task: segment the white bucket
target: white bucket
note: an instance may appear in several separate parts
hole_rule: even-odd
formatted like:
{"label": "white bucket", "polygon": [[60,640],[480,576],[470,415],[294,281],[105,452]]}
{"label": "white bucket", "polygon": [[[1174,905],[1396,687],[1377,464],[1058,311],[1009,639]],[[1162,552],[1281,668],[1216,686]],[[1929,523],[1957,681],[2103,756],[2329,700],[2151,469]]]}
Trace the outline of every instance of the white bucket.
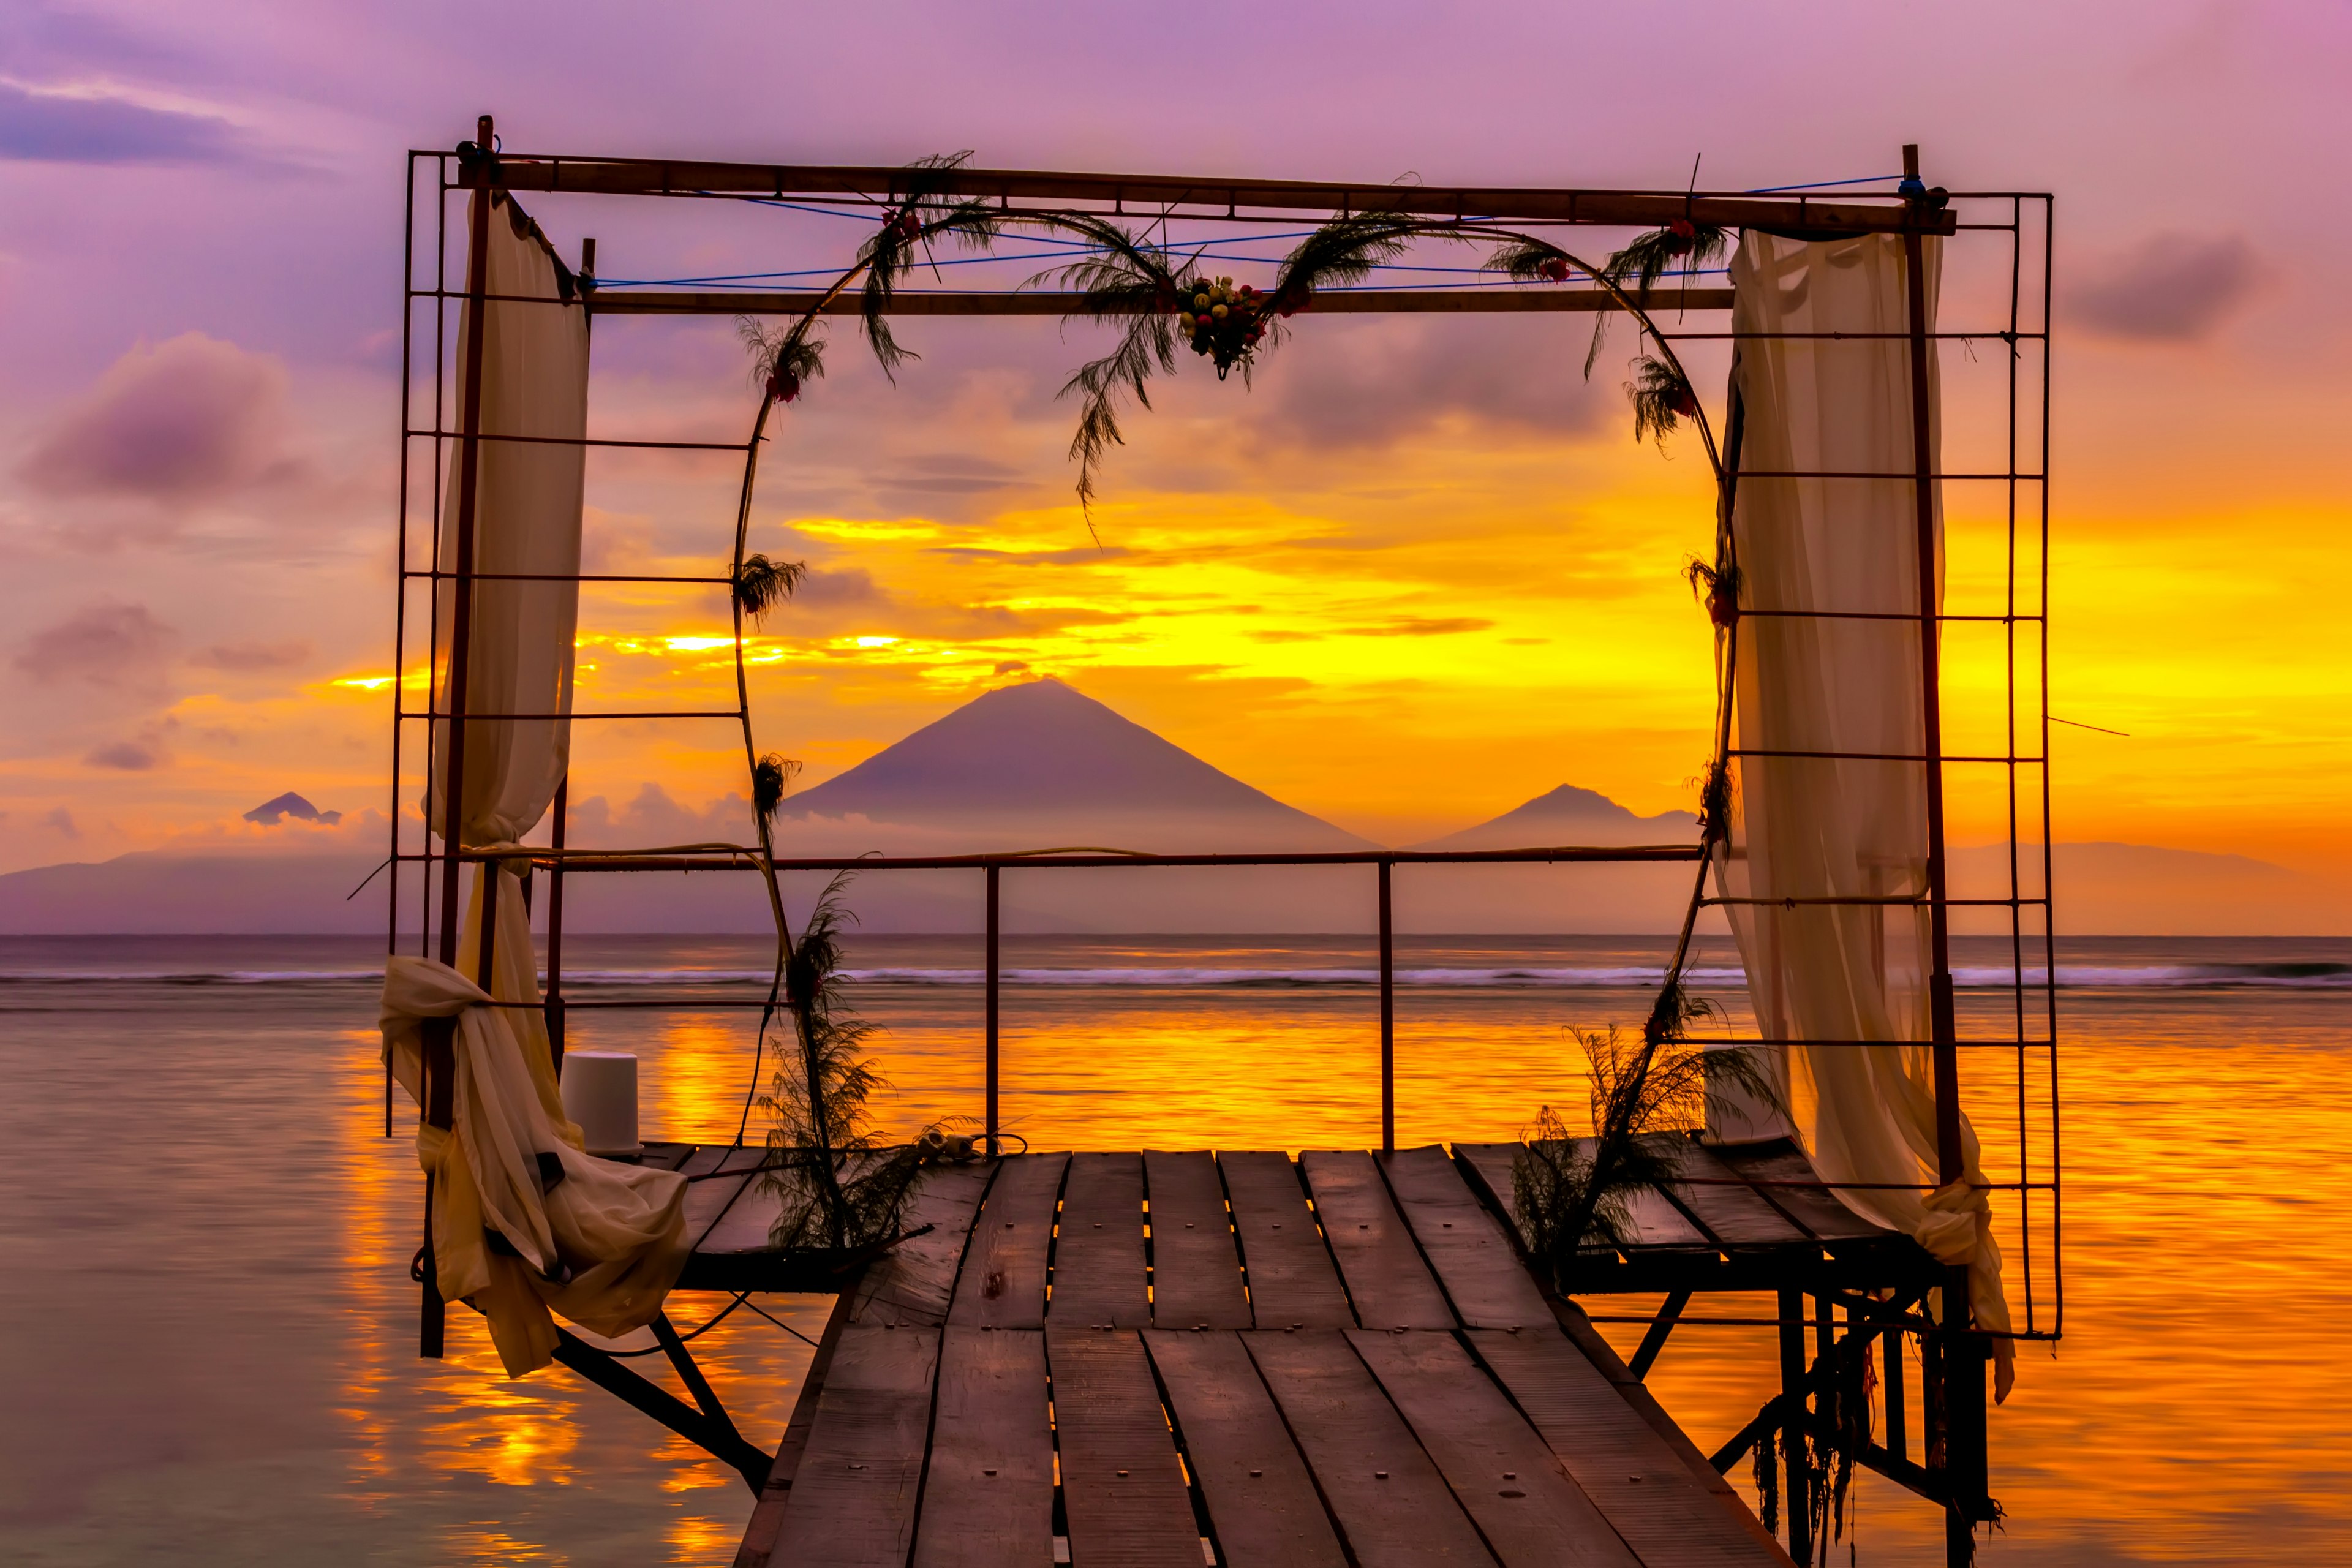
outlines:
{"label": "white bucket", "polygon": [[577,1050],[564,1054],[561,1081],[562,1101],[566,1117],[582,1128],[587,1152],[593,1155],[634,1155],[643,1152],[638,1133],[637,1058],[630,1053]]}

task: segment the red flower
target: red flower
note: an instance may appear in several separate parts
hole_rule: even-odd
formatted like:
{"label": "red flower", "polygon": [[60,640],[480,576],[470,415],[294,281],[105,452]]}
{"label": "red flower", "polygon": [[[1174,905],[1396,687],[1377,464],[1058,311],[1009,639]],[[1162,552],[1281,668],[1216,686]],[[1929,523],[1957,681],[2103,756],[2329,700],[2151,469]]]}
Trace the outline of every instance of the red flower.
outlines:
{"label": "red flower", "polygon": [[801,389],[801,380],[796,374],[785,370],[771,377],[768,389],[772,399],[788,404],[793,401]]}
{"label": "red flower", "polygon": [[1677,238],[1688,241],[1696,237],[1695,225],[1687,218],[1678,218],[1669,223],[1668,231]]}
{"label": "red flower", "polygon": [[1667,394],[1666,404],[1676,415],[1686,417],[1695,417],[1698,412],[1698,404],[1694,395],[1687,386],[1677,386]]}
{"label": "red flower", "polygon": [[1565,281],[1569,275],[1569,268],[1565,260],[1559,258],[1549,258],[1540,263],[1537,271],[1545,279],[1554,281]]}

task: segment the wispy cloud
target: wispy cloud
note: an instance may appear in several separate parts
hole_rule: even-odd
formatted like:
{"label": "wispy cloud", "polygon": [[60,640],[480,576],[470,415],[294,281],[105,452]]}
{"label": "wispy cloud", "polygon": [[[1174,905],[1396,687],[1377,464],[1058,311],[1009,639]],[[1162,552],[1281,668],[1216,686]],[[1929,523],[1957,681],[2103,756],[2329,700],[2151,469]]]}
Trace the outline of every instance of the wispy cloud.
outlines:
{"label": "wispy cloud", "polygon": [[0,159],[80,164],[223,164],[257,162],[259,155],[244,131],[226,118],[196,110],[149,103],[117,89],[36,85],[0,78]]}
{"label": "wispy cloud", "polygon": [[213,500],[278,471],[286,416],[287,373],[276,360],[192,331],[156,345],[141,344],[116,360],[86,399],[65,414],[37,444],[18,471],[26,483],[51,495],[125,497],[171,502]]}
{"label": "wispy cloud", "polygon": [[2201,339],[2249,298],[2261,281],[2261,258],[2244,236],[2233,234],[2207,237],[2168,234],[2155,237],[2107,261],[2072,292],[2074,313],[2083,323],[2104,336],[2147,342],[2179,342]]}

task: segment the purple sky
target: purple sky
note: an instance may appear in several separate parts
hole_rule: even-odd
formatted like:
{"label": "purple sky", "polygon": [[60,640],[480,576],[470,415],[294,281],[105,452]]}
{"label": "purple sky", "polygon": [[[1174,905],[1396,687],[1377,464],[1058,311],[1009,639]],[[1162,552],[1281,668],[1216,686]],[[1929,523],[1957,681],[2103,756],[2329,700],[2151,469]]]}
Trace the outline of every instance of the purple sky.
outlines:
{"label": "purple sky", "polygon": [[[1702,184],[1732,189],[1890,174],[1904,141],[1921,142],[1935,183],[2058,191],[2063,322],[2076,333],[2060,361],[2061,506],[2100,547],[2200,541],[2138,578],[2149,617],[2266,627],[2209,651],[2258,687],[2320,658],[2315,614],[2261,611],[2346,574],[2340,455],[2347,314],[2336,284],[2347,230],[2342,117],[2352,13],[2344,4],[1481,5],[17,5],[0,16],[0,868],[152,840],[137,824],[143,799],[176,827],[234,814],[302,777],[173,785],[171,763],[235,741],[192,697],[233,704],[383,660],[403,148],[452,144],[488,110],[512,150],[883,163],[970,146],[982,163],[1445,183],[1679,186],[1703,153]],[[1304,360],[1291,388],[1261,390],[1259,440],[1368,449],[1422,412],[1507,424],[1526,404],[1507,344],[1471,349],[1468,371],[1402,327],[1355,359]],[[615,340],[599,363],[626,368],[640,408],[679,388],[741,403],[738,363],[715,346]],[[2208,718],[2196,745],[2271,745],[2270,772],[2317,775],[2348,759],[2341,721]],[[740,261],[738,239],[668,235],[617,213],[598,220],[610,273]],[[982,493],[998,449],[978,437],[906,483],[935,497]],[[2242,543],[2221,566],[2262,592],[2207,605],[2213,540]],[[932,365],[978,367],[988,353],[943,329],[928,333]],[[2225,801],[2232,774],[2192,746],[2189,795]],[[1365,363],[1397,386],[1375,411],[1348,402]],[[2341,711],[2337,673],[2292,694],[2305,712]],[[900,406],[955,411],[955,385],[916,381]],[[1051,441],[1006,458],[1066,486]],[[2168,841],[2272,850],[2190,823]],[[373,763],[359,738],[331,743],[352,778]],[[1176,708],[1138,714],[1196,744]],[[836,596],[871,595],[845,564]],[[549,220],[568,247],[585,219]],[[1042,337],[1045,366],[1076,357]]]}

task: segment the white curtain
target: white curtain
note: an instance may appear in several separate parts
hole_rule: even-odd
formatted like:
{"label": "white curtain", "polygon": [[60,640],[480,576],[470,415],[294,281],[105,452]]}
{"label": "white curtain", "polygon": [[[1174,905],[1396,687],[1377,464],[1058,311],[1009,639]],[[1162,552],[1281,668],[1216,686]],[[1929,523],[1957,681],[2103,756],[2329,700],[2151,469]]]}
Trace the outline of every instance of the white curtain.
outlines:
{"label": "white curtain", "polygon": [[[650,1322],[686,1261],[685,1177],[587,1157],[579,1129],[563,1116],[540,1002],[535,955],[519,877],[502,869],[488,881],[497,898],[493,960],[486,973],[480,953],[485,877],[476,874],[462,926],[457,967],[398,957],[388,964],[381,1012],[384,1060],[421,1105],[424,1021],[455,1016],[452,1127],[418,1129],[419,1162],[436,1176],[432,1222],[440,1292],[483,1311],[507,1372],[517,1376],[547,1363],[557,1342],[551,1310],[608,1338]],[[461,321],[457,360],[462,374],[477,331],[482,335],[479,427],[483,435],[556,437],[541,443],[483,439],[478,444],[473,568],[478,573],[569,576],[580,564],[588,362],[586,313],[542,237],[517,205],[499,196],[489,217],[482,321],[469,304]],[[577,583],[490,580],[473,584],[466,697],[467,713],[569,715],[572,699]],[[514,843],[539,823],[568,768],[568,717],[468,720],[457,842],[476,849]],[[434,711],[447,714],[455,584],[436,583],[439,681]],[[429,825],[444,836],[449,721],[435,721],[435,770],[425,804]],[[453,462],[437,563],[456,571],[460,476]]]}
{"label": "white curtain", "polygon": [[[489,215],[479,419],[483,435],[555,437],[539,442],[485,439],[478,441],[473,568],[477,573],[569,575],[579,571],[584,450],[589,339],[586,313],[534,225],[511,200],[501,198]],[[576,583],[493,580],[473,584],[466,705],[468,712],[570,713],[577,602]],[[568,766],[568,719],[471,721],[467,726],[460,843],[473,847],[519,840],[544,813]],[[456,584],[445,576],[436,584],[438,685],[434,711],[446,714]],[[437,561],[438,571],[456,571],[461,462],[453,445]],[[434,722],[435,770],[426,807],[432,829],[441,833],[449,736],[446,719]],[[461,316],[457,359],[462,418],[463,374],[476,326],[470,304]]]}
{"label": "white curtain", "polygon": [[[1742,337],[1733,374],[1745,420],[1733,524],[1744,609],[1917,614],[1916,498],[1912,479],[1770,479],[1755,472],[1824,471],[1908,475],[1915,466],[1908,340],[1897,338]],[[1930,1048],[1928,913],[1920,903],[1821,904],[1729,905],[1761,1034],[1778,1042],[1794,1128],[1825,1182],[1933,1184],[1938,1175]],[[1927,892],[1926,767],[1919,762],[1747,757],[1735,761],[1732,846],[1717,866],[1719,890],[1727,898],[1910,900]],[[1734,678],[1737,748],[1745,751],[1919,754],[1925,750],[1919,632],[1916,620],[1817,619],[1748,615],[1739,621]],[[1905,333],[1909,326],[1904,241],[1893,235],[1807,243],[1748,231],[1732,263],[1736,330],[1744,333]],[[1939,1191],[1839,1191],[1866,1218],[1913,1236],[1943,1262],[1969,1264],[1977,1324],[1999,1333],[2011,1327],[1989,1215],[1976,1135],[1963,1121],[1964,1178]],[[1993,1339],[1997,1395],[2005,1396],[2014,1370],[2011,1341]],[[1932,332],[1941,241],[1923,241]],[[1929,363],[1930,432],[1939,430],[1936,367]],[[1935,571],[1940,608],[1941,511],[1937,496]]]}

